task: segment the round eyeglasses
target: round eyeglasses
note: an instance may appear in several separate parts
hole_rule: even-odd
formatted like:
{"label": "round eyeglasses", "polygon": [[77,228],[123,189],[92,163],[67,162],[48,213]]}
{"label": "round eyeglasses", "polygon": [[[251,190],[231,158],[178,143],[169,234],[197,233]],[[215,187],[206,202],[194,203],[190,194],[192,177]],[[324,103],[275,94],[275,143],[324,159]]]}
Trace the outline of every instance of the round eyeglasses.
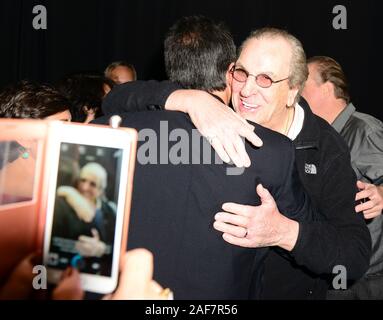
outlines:
{"label": "round eyeglasses", "polygon": [[280,82],[289,79],[289,77],[279,80],[274,81],[266,74],[261,73],[263,74],[254,75],[241,68],[237,68],[233,66],[230,71],[232,74],[234,79],[239,82],[243,83],[246,82],[249,76],[253,76],[254,77],[257,84],[259,86],[263,88],[269,88],[272,84]]}

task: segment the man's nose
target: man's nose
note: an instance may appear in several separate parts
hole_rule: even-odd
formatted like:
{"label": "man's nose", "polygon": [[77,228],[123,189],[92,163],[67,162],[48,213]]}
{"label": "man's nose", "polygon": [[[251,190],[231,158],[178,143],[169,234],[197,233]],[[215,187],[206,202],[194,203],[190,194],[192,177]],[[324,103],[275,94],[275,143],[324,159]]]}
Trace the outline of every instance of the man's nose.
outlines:
{"label": "man's nose", "polygon": [[257,86],[255,78],[252,76],[248,76],[248,77],[242,88],[241,93],[242,96],[246,97],[254,94],[257,93]]}
{"label": "man's nose", "polygon": [[89,190],[90,186],[89,182],[84,181],[84,182],[81,183],[81,189],[82,191],[86,191]]}

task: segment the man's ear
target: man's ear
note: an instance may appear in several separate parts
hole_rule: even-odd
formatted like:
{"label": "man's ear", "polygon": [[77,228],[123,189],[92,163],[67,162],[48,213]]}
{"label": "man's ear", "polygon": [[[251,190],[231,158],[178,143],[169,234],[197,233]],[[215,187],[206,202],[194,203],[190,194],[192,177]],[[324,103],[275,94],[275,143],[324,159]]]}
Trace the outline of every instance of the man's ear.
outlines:
{"label": "man's ear", "polygon": [[335,97],[335,88],[333,83],[329,81],[326,82],[322,84],[323,88],[323,95],[324,93],[326,97]]}
{"label": "man's ear", "polygon": [[293,89],[289,89],[288,94],[287,102],[287,106],[293,106],[295,101],[295,99],[298,93],[299,89],[297,88],[291,88]]}
{"label": "man's ear", "polygon": [[232,82],[233,78],[232,73],[230,71],[235,64],[233,61],[229,66],[226,72],[226,82],[228,87],[231,87]]}

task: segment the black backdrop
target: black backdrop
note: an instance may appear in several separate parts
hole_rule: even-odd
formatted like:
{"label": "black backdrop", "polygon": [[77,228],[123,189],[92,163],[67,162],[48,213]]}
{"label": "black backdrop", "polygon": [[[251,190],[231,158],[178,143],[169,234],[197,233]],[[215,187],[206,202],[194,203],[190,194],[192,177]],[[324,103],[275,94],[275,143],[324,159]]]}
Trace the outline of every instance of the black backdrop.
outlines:
{"label": "black backdrop", "polygon": [[[368,0],[331,1],[267,0],[169,0],[165,1],[133,0],[76,0],[0,0],[0,86],[22,79],[28,79],[46,82],[54,82],[67,73],[78,71],[103,70],[109,62],[122,59],[133,63],[136,67],[139,79],[165,79],[162,44],[166,31],[176,19],[184,15],[203,14],[217,20],[225,21],[233,34],[237,45],[241,43],[251,30],[265,25],[286,28],[302,41],[308,56],[317,55],[330,55],[341,63],[349,79],[353,101],[359,110],[383,119],[383,109],[379,93],[382,87],[380,44],[382,40],[382,30],[381,26],[383,15],[378,1]],[[47,30],[35,30],[32,26],[33,15],[32,8],[40,4],[47,8]],[[333,7],[339,4],[347,8],[347,30],[335,30],[332,25],[333,17]]]}

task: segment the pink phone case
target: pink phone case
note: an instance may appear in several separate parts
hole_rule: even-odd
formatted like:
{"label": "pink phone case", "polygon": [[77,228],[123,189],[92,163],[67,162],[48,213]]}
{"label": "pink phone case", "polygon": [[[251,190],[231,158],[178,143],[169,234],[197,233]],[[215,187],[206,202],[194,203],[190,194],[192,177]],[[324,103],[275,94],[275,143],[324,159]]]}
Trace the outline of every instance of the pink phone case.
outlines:
{"label": "pink phone case", "polygon": [[[4,204],[10,196],[9,192],[6,188],[5,181],[1,181],[2,174],[7,170],[8,163],[3,164],[0,174],[0,196],[3,200],[0,206],[0,279],[7,275],[17,263],[28,254],[37,251],[42,245],[42,240],[44,223],[43,206],[42,190],[45,172],[44,169],[44,164],[46,157],[46,140],[48,129],[48,123],[44,121],[26,120],[0,119],[0,143],[5,143],[9,141],[13,141],[22,142],[27,140],[36,142],[36,147],[33,151],[33,155],[35,164],[33,188],[33,192],[30,197],[12,197],[18,200]],[[18,175],[23,179],[20,181],[12,181],[18,184],[21,189],[24,181],[28,181],[30,171],[23,173],[23,165]],[[12,166],[16,166],[15,171],[17,173],[17,161],[27,161],[31,159],[21,159],[26,156],[21,154],[20,158],[12,162]]]}
{"label": "pink phone case", "polygon": [[[47,207],[47,202],[50,160],[52,155],[51,150],[52,139],[49,134],[50,122],[41,120],[32,120],[0,119],[0,143],[5,143],[11,141],[16,141],[21,142],[28,140],[36,141],[36,147],[34,151],[35,163],[33,190],[33,194],[30,200],[0,204],[0,280],[7,276],[12,269],[16,266],[18,262],[30,253],[38,251],[42,252],[43,246],[45,222]],[[129,178],[126,196],[124,222],[121,250],[121,256],[126,250],[133,181],[136,152],[137,138],[137,133],[134,129],[124,128],[117,129],[127,131],[132,138],[132,144],[129,165]],[[0,198],[9,198],[8,191],[2,188],[1,181],[2,174],[9,164],[7,163],[0,170]],[[22,184],[27,177],[20,172],[22,178],[15,182]],[[23,162],[23,153],[16,161]],[[100,128],[111,128],[106,126],[96,126]],[[81,123],[77,126],[83,126]]]}

